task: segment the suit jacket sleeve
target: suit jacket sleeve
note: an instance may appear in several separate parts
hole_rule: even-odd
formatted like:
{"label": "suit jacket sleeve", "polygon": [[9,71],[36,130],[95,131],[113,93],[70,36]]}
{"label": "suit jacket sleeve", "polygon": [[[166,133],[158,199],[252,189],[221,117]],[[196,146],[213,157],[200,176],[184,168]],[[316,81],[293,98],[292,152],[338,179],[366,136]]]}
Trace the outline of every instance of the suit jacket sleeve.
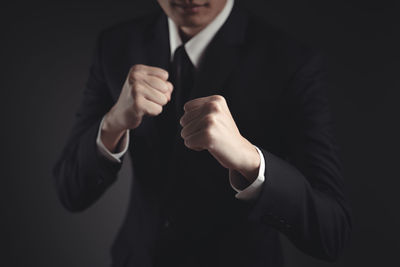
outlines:
{"label": "suit jacket sleeve", "polygon": [[65,147],[53,170],[57,191],[62,204],[70,211],[79,211],[86,208],[100,197],[105,190],[115,181],[118,172],[122,164],[108,160],[99,153],[96,142],[97,133],[103,116],[112,106],[112,98],[109,92],[102,69],[101,62],[102,53],[101,44],[102,35],[100,35],[97,42],[92,64],[90,69],[89,78],[85,88],[82,101],[78,110],[74,124]]}
{"label": "suit jacket sleeve", "polygon": [[250,218],[273,226],[285,235],[301,250],[317,258],[328,260],[336,260],[346,240],[348,239],[351,227],[351,220],[343,191],[343,184],[337,150],[331,127],[331,119],[326,96],[324,92],[326,88],[325,79],[325,72],[320,56],[314,54],[307,57],[307,59],[295,73],[284,95],[282,103],[284,112],[282,120],[282,133],[285,158],[279,157],[262,148],[261,147],[265,160],[265,181],[260,195],[250,210]]}

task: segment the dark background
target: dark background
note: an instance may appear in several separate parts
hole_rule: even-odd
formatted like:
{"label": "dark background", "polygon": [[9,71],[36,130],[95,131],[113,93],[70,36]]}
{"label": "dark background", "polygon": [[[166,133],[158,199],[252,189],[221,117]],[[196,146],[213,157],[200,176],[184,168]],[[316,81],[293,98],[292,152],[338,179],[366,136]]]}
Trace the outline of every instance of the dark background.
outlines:
{"label": "dark background", "polygon": [[[125,1],[54,1],[49,3],[34,1],[20,1],[0,7],[0,22],[1,153],[2,157],[0,195],[0,266],[72,266],[76,267],[91,266],[105,267],[110,263],[109,248],[124,216],[128,199],[131,170],[129,164],[124,164],[119,180],[96,204],[83,213],[71,214],[64,210],[58,201],[51,176],[51,169],[63,146],[72,123],[87,76],[95,38],[101,29],[146,12],[156,6],[155,1],[143,0]],[[400,266],[398,254],[400,250],[400,220],[398,203],[400,203],[398,123],[400,80],[400,37],[399,10],[392,1],[312,0],[242,0],[260,16],[302,40],[325,51],[329,64],[332,106],[336,117],[337,135],[341,147],[348,193],[354,216],[354,227],[352,238],[340,260],[334,265],[315,260],[299,252],[285,241],[285,250],[288,266]]]}

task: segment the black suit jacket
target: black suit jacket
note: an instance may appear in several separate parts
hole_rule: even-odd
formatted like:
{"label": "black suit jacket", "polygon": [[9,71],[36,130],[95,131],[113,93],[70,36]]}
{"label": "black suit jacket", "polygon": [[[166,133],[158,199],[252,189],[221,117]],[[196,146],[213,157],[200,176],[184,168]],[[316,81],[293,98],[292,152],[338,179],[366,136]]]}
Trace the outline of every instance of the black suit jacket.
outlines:
{"label": "black suit jacket", "polygon": [[[343,184],[335,141],[332,135],[330,115],[325,95],[324,70],[318,55],[281,32],[270,27],[235,5],[231,14],[207,49],[190,95],[190,99],[216,94],[223,95],[242,135],[262,150],[265,160],[265,180],[260,195],[253,201],[238,200],[229,184],[228,173],[207,151],[197,152],[187,149],[179,135],[181,128],[175,128],[178,119],[168,115],[167,110],[157,117],[145,117],[140,126],[132,131],[129,152],[132,158],[134,176],[128,213],[112,248],[113,266],[247,266],[282,266],[282,254],[278,232],[282,233],[302,251],[317,258],[335,261],[349,235],[351,227],[349,211],[343,193]],[[62,202],[68,210],[79,211],[89,207],[115,182],[121,164],[111,162],[99,155],[96,145],[96,137],[101,119],[117,100],[130,67],[135,64],[144,64],[168,69],[170,56],[167,17],[161,11],[116,26],[102,32],[99,38],[89,78],[71,135],[54,170],[58,193]]]}

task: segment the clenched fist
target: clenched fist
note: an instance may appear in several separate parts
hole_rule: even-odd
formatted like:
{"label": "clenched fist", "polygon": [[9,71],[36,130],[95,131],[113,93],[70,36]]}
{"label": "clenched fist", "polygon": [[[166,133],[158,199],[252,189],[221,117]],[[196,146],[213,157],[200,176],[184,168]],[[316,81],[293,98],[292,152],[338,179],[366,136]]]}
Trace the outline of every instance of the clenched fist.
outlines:
{"label": "clenched fist", "polygon": [[102,133],[101,137],[104,144],[110,151],[114,151],[120,139],[127,130],[137,128],[140,124],[144,115],[155,116],[160,114],[164,105],[170,101],[173,88],[172,84],[168,80],[168,72],[160,68],[142,65],[135,65],[130,69],[117,102],[105,116],[102,128]]}
{"label": "clenched fist", "polygon": [[184,106],[184,113],[179,122],[182,126],[181,135],[184,140],[185,146],[195,151],[208,150],[212,155],[223,167],[235,170],[239,172],[251,183],[257,176],[260,163],[260,157],[255,147],[246,139],[241,135],[232,117],[224,97],[217,95],[210,96],[194,99],[187,102]]}

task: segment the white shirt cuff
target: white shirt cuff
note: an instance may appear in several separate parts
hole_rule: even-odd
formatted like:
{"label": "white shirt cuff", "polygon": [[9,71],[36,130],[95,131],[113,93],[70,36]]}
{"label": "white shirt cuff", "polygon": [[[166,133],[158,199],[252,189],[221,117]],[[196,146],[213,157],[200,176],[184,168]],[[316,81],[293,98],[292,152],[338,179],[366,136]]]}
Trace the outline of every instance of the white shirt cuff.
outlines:
{"label": "white shirt cuff", "polygon": [[101,121],[97,136],[96,142],[98,150],[100,154],[108,159],[113,162],[121,163],[121,157],[125,154],[128,149],[129,145],[129,130],[126,131],[124,135],[121,139],[119,144],[120,152],[114,153],[110,152],[105,146],[101,140],[101,130],[104,120],[104,116],[102,120],[103,121]]}
{"label": "white shirt cuff", "polygon": [[265,162],[264,157],[262,153],[259,148],[255,147],[259,155],[261,160],[257,178],[253,182],[253,183],[244,188],[245,181],[246,178],[242,176],[239,172],[229,169],[229,180],[232,187],[237,193],[235,196],[237,199],[246,200],[252,200],[256,198],[259,194],[262,188],[265,178],[264,174],[265,170]]}

